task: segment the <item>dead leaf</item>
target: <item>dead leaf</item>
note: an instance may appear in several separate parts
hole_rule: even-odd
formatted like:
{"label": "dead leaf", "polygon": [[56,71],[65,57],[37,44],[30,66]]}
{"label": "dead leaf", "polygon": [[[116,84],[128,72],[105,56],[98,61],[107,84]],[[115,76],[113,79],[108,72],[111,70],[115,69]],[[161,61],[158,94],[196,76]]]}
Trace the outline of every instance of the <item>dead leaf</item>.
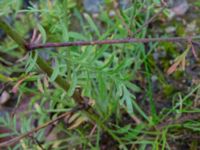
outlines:
{"label": "dead leaf", "polygon": [[87,117],[81,116],[79,118],[75,120],[73,124],[70,124],[72,125],[67,128],[69,129],[74,129],[81,125],[83,123],[87,121],[89,119],[85,118]]}
{"label": "dead leaf", "polygon": [[199,60],[198,56],[197,55],[194,47],[192,43],[191,45],[191,49],[195,59],[198,60]]}
{"label": "dead leaf", "polygon": [[2,105],[6,103],[10,98],[10,96],[8,92],[7,91],[3,91],[3,92],[0,97],[0,105]]}
{"label": "dead leaf", "polygon": [[181,62],[178,62],[174,63],[167,71],[168,76],[169,75],[176,71],[178,66],[180,63]]}
{"label": "dead leaf", "polygon": [[181,61],[181,68],[183,72],[185,70],[186,62],[185,56]]}
{"label": "dead leaf", "polygon": [[178,68],[180,64],[180,69],[185,70],[186,62],[186,58],[187,54],[189,51],[191,47],[191,44],[189,44],[186,50],[179,56],[175,59],[175,63],[167,70],[167,74],[170,75],[171,74],[178,69]]}
{"label": "dead leaf", "polygon": [[38,90],[42,93],[44,93],[44,89],[40,79],[37,80],[37,84]]}

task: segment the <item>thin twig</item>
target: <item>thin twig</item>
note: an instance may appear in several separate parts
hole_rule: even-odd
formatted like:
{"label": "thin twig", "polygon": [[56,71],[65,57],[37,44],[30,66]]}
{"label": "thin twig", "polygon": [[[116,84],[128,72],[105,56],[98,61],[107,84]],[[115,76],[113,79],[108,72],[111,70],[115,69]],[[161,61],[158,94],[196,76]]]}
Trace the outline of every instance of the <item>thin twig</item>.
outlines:
{"label": "thin twig", "polygon": [[171,125],[178,124],[182,124],[187,121],[194,120],[196,120],[200,118],[200,114],[186,114],[188,115],[184,115],[179,118],[176,120],[167,120],[167,121],[157,125],[156,128],[157,130],[161,130],[166,127]]}
{"label": "thin twig", "polygon": [[189,39],[196,40],[200,40],[200,35],[198,36],[194,36],[178,37],[160,38],[132,38],[120,39],[108,40],[86,41],[77,41],[73,42],[55,43],[37,44],[29,44],[28,47],[29,50],[33,50],[41,48],[45,48],[62,47],[79,46],[97,45],[113,44],[130,43],[141,43],[158,42],[173,42],[188,41]]}
{"label": "thin twig", "polygon": [[154,20],[157,16],[161,14],[166,7],[164,5],[158,12],[145,22],[139,29],[134,32],[132,36],[134,36],[140,32],[144,29],[144,27],[148,26],[153,20],[154,22]]}
{"label": "thin twig", "polygon": [[0,18],[0,29],[2,29],[6,33],[18,44],[23,48],[23,50],[27,49],[27,44],[25,40],[18,34],[18,32],[13,29],[5,20],[1,15]]}
{"label": "thin twig", "polygon": [[54,123],[60,120],[73,113],[84,109],[88,109],[85,107],[88,105],[81,105],[83,106],[78,106],[74,107],[71,111],[67,112],[66,112],[62,114],[56,118],[45,123],[25,133],[19,136],[12,138],[12,139],[2,143],[0,143],[0,147],[3,147],[11,145],[17,142],[26,137],[31,135],[36,132]]}

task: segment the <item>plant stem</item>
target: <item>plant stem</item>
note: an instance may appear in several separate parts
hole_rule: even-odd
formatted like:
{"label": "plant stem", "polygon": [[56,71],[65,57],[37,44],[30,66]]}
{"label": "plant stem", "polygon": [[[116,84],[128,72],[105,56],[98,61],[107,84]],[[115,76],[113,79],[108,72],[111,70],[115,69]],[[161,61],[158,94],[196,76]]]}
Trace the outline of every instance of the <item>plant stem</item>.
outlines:
{"label": "plant stem", "polygon": [[[7,34],[8,35],[21,47],[27,52],[29,51],[28,45],[27,44],[21,36],[2,18],[4,17],[0,17],[0,28],[4,30]],[[38,56],[37,59],[37,64],[42,71],[46,73],[50,78],[51,74],[52,76],[53,70],[42,58]],[[60,76],[58,75],[55,81],[59,86],[67,92],[70,86],[70,84],[64,79]],[[80,92],[76,90],[72,96],[77,103],[82,103],[83,101],[83,99]],[[34,58],[35,54],[33,51],[33,56]]]}
{"label": "plant stem", "polygon": [[188,36],[184,37],[179,37],[161,38],[132,38],[120,39],[108,40],[104,40],[98,41],[100,40],[94,41],[79,41],[73,42],[55,43],[37,44],[29,44],[28,47],[29,50],[33,50],[41,48],[45,48],[60,47],[80,46],[97,45],[114,44],[131,43],[141,43],[158,42],[178,42],[183,41],[196,40],[200,40],[200,36]]}
{"label": "plant stem", "polygon": [[21,36],[7,23],[3,17],[0,17],[0,28],[6,32],[19,46],[26,50],[28,48],[27,45],[27,44]]}

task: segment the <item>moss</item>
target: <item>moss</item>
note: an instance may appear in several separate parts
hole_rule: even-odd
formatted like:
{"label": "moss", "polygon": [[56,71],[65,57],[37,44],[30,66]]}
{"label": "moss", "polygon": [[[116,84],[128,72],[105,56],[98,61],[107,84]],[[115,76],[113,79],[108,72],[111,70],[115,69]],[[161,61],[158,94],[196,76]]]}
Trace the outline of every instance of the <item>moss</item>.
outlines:
{"label": "moss", "polygon": [[176,32],[178,36],[184,36],[185,34],[185,27],[181,26],[183,25],[178,25],[177,28]]}
{"label": "moss", "polygon": [[182,78],[184,74],[184,72],[180,70],[178,70],[173,73],[173,77],[176,79],[174,80],[178,80]]}
{"label": "moss", "polygon": [[167,96],[171,95],[174,91],[174,87],[172,86],[173,85],[167,84],[163,86],[163,93],[166,97]]}

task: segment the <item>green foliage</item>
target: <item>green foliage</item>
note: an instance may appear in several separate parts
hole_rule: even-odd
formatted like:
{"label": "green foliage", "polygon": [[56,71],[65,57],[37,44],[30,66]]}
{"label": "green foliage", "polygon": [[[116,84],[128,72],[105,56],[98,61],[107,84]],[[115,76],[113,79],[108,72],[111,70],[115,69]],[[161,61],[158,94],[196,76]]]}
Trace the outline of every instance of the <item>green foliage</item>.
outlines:
{"label": "green foliage", "polygon": [[[57,124],[54,132],[64,134],[51,141],[45,141],[45,128],[34,134],[38,141],[45,143],[43,145],[46,150],[51,147],[55,149],[72,149],[76,148],[89,149],[100,149],[104,141],[103,136],[108,136],[111,142],[116,143],[116,147],[123,149],[128,149],[131,147],[135,147],[139,149],[146,149],[150,146],[153,149],[169,149],[168,136],[172,129],[180,130],[180,124],[165,125],[163,131],[158,131],[153,129],[161,122],[171,115],[179,116],[183,113],[191,111],[192,103],[191,96],[200,89],[199,85],[188,90],[190,94],[176,92],[171,84],[166,82],[164,75],[160,73],[158,79],[161,84],[163,96],[172,98],[172,107],[159,112],[156,107],[152,78],[159,70],[151,55],[156,48],[164,49],[172,57],[178,56],[179,52],[175,51],[177,47],[173,44],[167,42],[144,45],[145,44],[124,44],[93,46],[72,47],[41,49],[25,54],[15,42],[7,37],[1,41],[0,52],[7,57],[0,56],[0,61],[10,67],[0,64],[0,81],[7,83],[13,87],[22,79],[24,79],[17,89],[18,94],[18,100],[17,107],[24,99],[28,99],[28,111],[32,115],[20,114],[18,119],[9,117],[0,117],[0,124],[12,129],[14,135],[20,135],[34,128],[33,120],[37,119],[37,123],[40,125],[57,116],[61,113],[68,111],[77,104],[71,97],[77,87],[81,87],[83,96],[89,97],[94,103],[93,107],[96,114],[92,114],[84,112],[79,113],[69,126],[78,125],[73,129],[67,129],[68,124],[64,123]],[[129,36],[128,30],[124,26],[122,22],[124,22],[133,33],[148,20],[156,7],[160,2],[159,0],[147,1],[137,1],[132,2],[130,7],[121,11],[123,20],[118,15],[110,16],[112,1],[108,0],[105,1],[105,10],[101,10],[96,18],[85,12],[79,5],[79,1],[67,0],[42,0],[34,2],[27,9],[22,9],[23,4],[23,0],[2,0],[0,3],[0,15],[8,16],[15,21],[10,25],[14,28],[29,42],[34,29],[41,35],[40,43],[53,42],[80,41],[85,41],[109,39],[121,39]],[[14,148],[19,148],[38,149],[38,145],[29,138],[25,138]],[[199,132],[199,122],[194,120],[183,123],[182,128],[190,130],[195,132]],[[39,69],[38,64],[40,56],[48,64],[52,67],[52,72],[46,72],[49,78]],[[67,92],[62,89],[55,84],[58,77],[62,77],[70,84]],[[147,27],[135,36],[142,38],[147,37]],[[165,70],[169,66],[169,62],[163,64]],[[17,123],[20,123],[20,129],[16,129]],[[129,124],[126,124],[126,116],[129,120]],[[145,7],[146,13],[141,13]],[[178,31],[182,33],[181,27]],[[10,61],[6,59],[11,57]],[[141,93],[142,97],[138,98]],[[199,112],[199,108],[195,111]],[[49,115],[53,113],[53,117]]]}

